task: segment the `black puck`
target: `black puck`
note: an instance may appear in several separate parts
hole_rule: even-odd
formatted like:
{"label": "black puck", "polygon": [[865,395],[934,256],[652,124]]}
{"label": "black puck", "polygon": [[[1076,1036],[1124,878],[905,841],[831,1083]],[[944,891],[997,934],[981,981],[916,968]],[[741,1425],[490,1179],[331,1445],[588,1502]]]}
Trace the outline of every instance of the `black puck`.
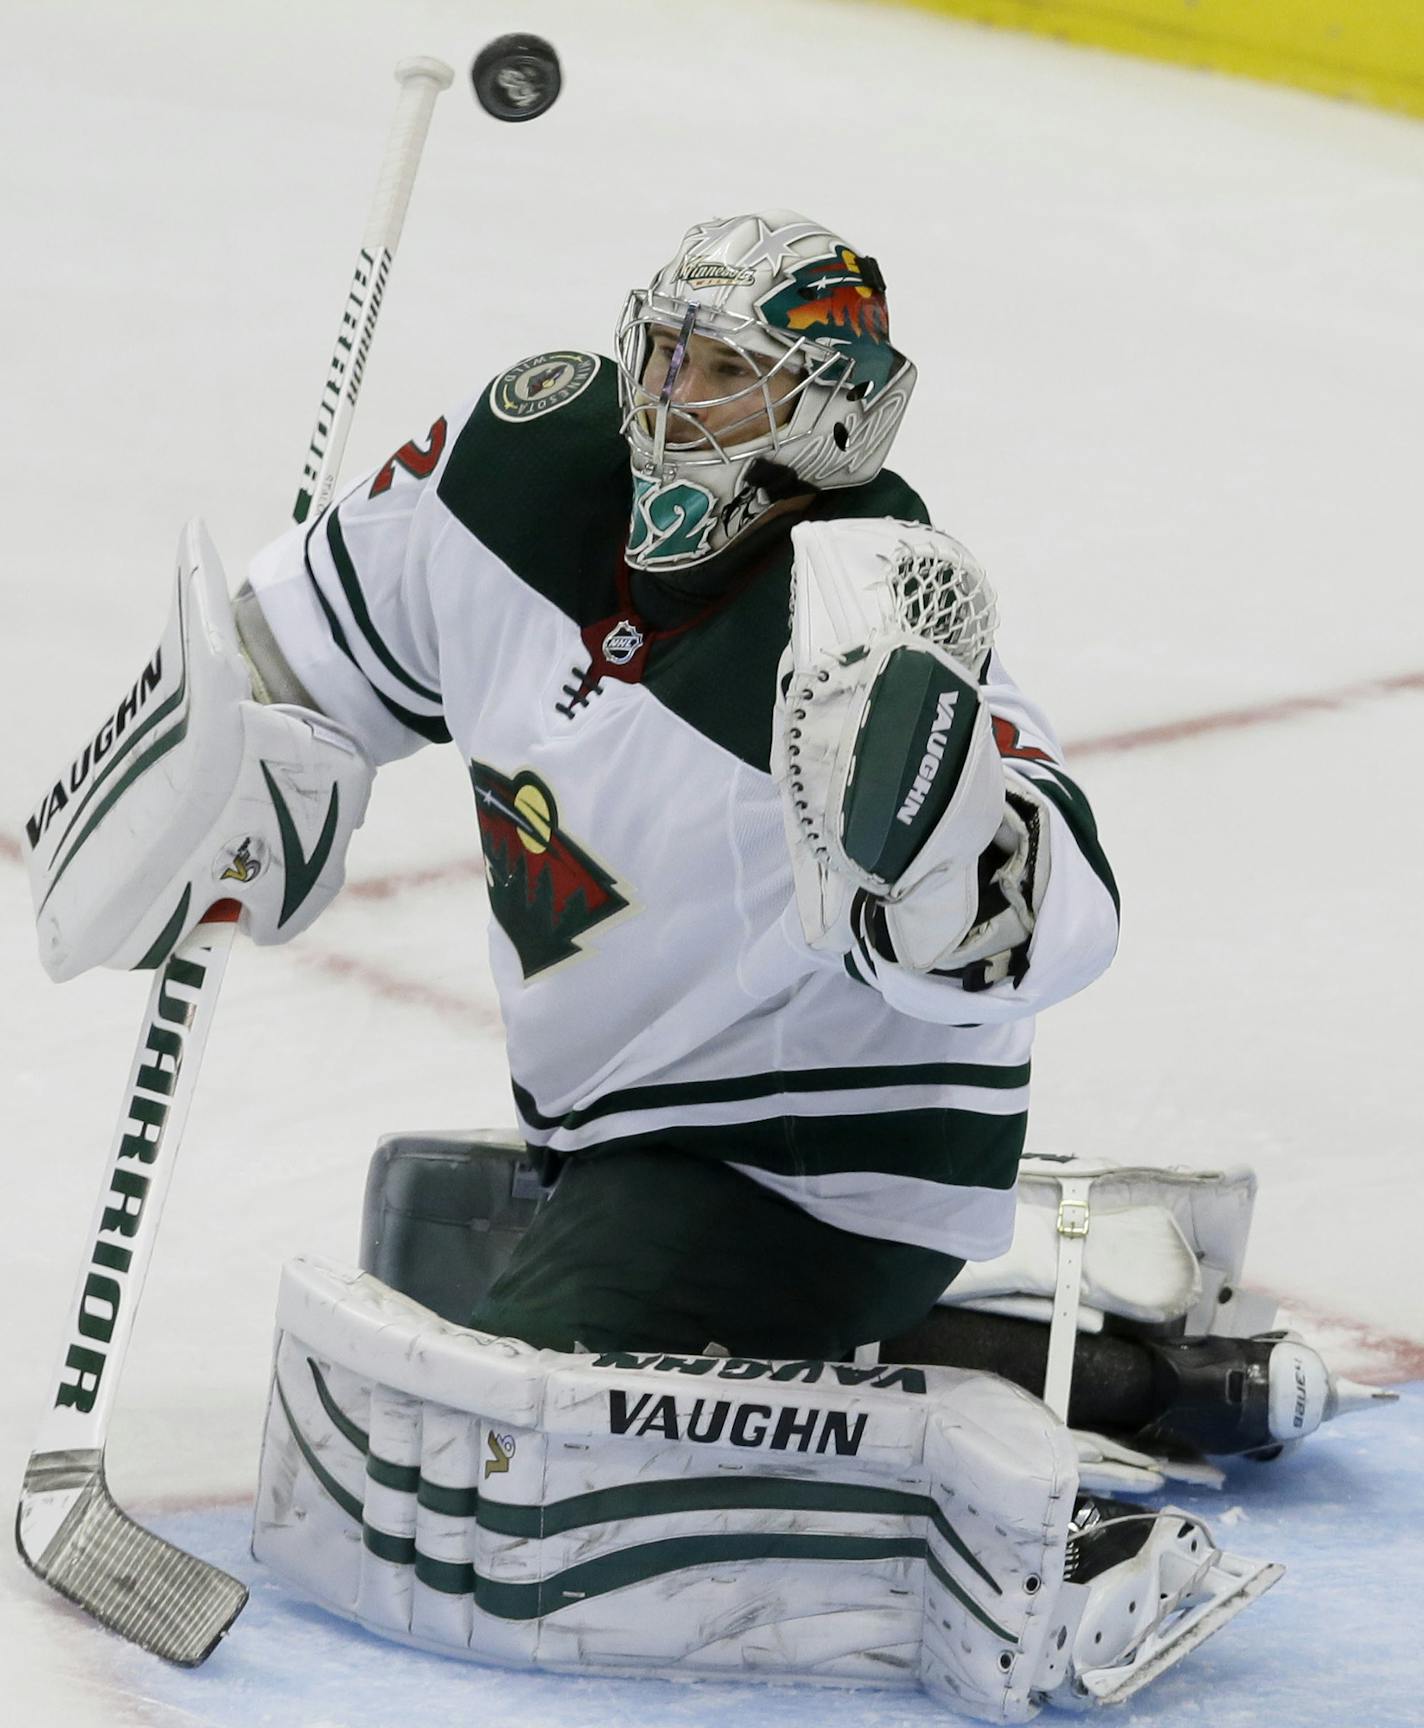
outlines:
{"label": "black puck", "polygon": [[494,39],[481,50],[472,63],[470,75],[475,94],[482,108],[496,119],[507,122],[527,121],[543,114],[553,105],[561,89],[561,70],[556,52],[546,40],[534,34],[514,33]]}

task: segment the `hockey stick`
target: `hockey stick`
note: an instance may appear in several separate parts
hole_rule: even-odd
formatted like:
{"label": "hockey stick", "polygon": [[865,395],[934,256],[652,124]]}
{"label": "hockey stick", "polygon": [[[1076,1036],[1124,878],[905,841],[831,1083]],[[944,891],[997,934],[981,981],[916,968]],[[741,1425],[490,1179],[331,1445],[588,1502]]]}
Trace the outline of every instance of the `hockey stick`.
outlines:
{"label": "hockey stick", "polygon": [[[94,1220],[89,1256],[79,1276],[53,1398],[28,1462],[16,1516],[16,1546],[29,1567],[55,1590],[121,1636],[174,1663],[196,1667],[210,1654],[245,1605],[248,1590],[240,1581],[141,1528],[115,1505],[105,1479],[104,1446],[113,1401],[240,909],[236,901],[216,903],[155,976]],[[343,316],[294,515],[301,522],[315,497],[323,508],[331,495],[435,98],[454,76],[439,60],[404,60],[395,70],[401,89],[353,284]]]}
{"label": "hockey stick", "polygon": [[391,264],[403,225],[418,163],[436,98],[453,80],[453,70],[437,59],[418,57],[399,62],[395,71],[401,94],[327,375],[293,513],[295,523],[304,523],[314,504],[319,514],[331,500]]}
{"label": "hockey stick", "polygon": [[44,1418],[26,1470],[16,1521],[16,1546],[33,1571],[62,1595],[126,1638],[179,1664],[195,1666],[208,1655],[246,1602],[246,1587],[229,1575],[156,1537],[126,1517],[109,1495],[104,1468],[104,1445],[111,1408],[240,909],[234,900],[219,901],[156,974],[91,1232],[91,1246],[71,1307],[54,1402]]}

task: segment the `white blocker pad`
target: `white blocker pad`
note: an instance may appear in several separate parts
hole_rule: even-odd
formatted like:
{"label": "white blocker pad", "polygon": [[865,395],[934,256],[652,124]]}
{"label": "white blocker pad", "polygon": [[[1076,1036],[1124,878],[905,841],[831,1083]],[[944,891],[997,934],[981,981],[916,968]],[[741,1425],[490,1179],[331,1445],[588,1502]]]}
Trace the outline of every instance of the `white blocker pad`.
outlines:
{"label": "white blocker pad", "polygon": [[[1270,1326],[1275,1304],[1239,1289],[1256,1190],[1255,1174],[1243,1166],[1220,1171],[1118,1166],[1099,1160],[1039,1157],[1022,1160],[1014,1238],[1010,1251],[994,1260],[967,1264],[941,1300],[946,1305],[969,1306],[1048,1322],[1059,1286],[1064,1224],[1081,1244],[1079,1330],[1100,1331],[1104,1313],[1151,1324],[1186,1320],[1186,1335],[1248,1336]],[[1084,1184],[1081,1210],[1064,1210],[1065,1182]]]}
{"label": "white blocker pad", "polygon": [[302,1258],[285,1268],[253,1541],[255,1557],[328,1608],[403,1642],[490,1662],[573,1671],[921,1686],[955,1710],[995,1721],[1026,1721],[1064,1675],[1083,1593],[1060,1585],[1077,1480],[1073,1441],[1037,1400],[996,1378],[954,1370],[658,1355],[562,1355],[449,1325],[369,1276]]}
{"label": "white blocker pad", "polygon": [[117,707],[51,785],[25,824],[41,961],[52,978],[63,982],[98,964],[121,969],[157,967],[221,898],[238,902],[242,932],[261,944],[284,942],[307,927],[341,888],[347,845],[364,816],[373,772],[343,730],[312,711],[254,702],[218,555],[200,521],[192,520],[180,537],[170,619],[159,648]]}

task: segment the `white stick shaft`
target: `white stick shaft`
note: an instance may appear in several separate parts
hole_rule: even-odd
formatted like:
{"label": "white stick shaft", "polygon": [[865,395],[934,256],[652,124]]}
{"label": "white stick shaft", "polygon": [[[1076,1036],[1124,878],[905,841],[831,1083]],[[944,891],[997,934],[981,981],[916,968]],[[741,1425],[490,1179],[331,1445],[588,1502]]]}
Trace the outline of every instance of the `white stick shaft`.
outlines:
{"label": "white stick shaft", "polygon": [[101,1447],[159,1225],[236,923],[206,919],[195,928],[155,976],[88,1242],[89,1249],[69,1312],[52,1402],[35,1440],[36,1453]]}
{"label": "white stick shaft", "polygon": [[401,89],[378,178],[375,195],[340,323],[293,513],[300,524],[315,510],[319,514],[331,500],[394,254],[397,247],[436,98],[453,81],[453,70],[438,60],[422,57],[401,61],[395,74]]}

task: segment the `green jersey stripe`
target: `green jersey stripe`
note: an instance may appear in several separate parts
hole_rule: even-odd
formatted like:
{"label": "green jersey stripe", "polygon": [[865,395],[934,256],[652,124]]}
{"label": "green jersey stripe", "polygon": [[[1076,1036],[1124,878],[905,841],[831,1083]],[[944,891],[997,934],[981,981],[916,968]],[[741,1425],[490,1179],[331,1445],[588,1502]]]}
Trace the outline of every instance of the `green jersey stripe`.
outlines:
{"label": "green jersey stripe", "polygon": [[360,674],[367,686],[393,718],[429,742],[446,743],[451,742],[451,734],[442,720],[414,713],[394,701],[371,682],[350,646],[339,619],[326,597],[307,557],[305,561],[306,572],[333,641]]}
{"label": "green jersey stripe", "polygon": [[918,1064],[858,1066],[772,1072],[712,1080],[635,1087],[609,1093],[585,1106],[554,1117],[543,1113],[529,1091],[514,1081],[513,1091],[522,1116],[532,1127],[574,1129],[598,1118],[630,1111],[745,1101],[786,1095],[856,1090],[882,1091],[905,1086],[965,1086],[1012,1091],[1030,1083],[1029,1063],[1004,1066],[964,1063],[922,1063]]}
{"label": "green jersey stripe", "polygon": [[555,1154],[599,1155],[626,1149],[664,1149],[684,1151],[798,1182],[841,1174],[875,1173],[891,1180],[904,1176],[951,1188],[1012,1189],[1026,1136],[1027,1110],[997,1116],[957,1109],[927,1109],[834,1117],[775,1116],[749,1122],[679,1123],[613,1136],[575,1149],[549,1143]]}
{"label": "green jersey stripe", "polygon": [[1116,912],[1120,915],[1120,894],[1110,865],[1100,842],[1095,818],[1087,798],[1073,779],[1054,762],[1033,763],[1034,772],[1026,775],[1060,812],[1088,863],[1109,894]]}
{"label": "green jersey stripe", "polygon": [[353,618],[374,655],[383,667],[404,687],[438,707],[443,703],[440,694],[423,685],[405,670],[384,641],[372,620],[354,563],[347,548],[341,528],[338,509],[328,511],[326,539],[342,588]]}

